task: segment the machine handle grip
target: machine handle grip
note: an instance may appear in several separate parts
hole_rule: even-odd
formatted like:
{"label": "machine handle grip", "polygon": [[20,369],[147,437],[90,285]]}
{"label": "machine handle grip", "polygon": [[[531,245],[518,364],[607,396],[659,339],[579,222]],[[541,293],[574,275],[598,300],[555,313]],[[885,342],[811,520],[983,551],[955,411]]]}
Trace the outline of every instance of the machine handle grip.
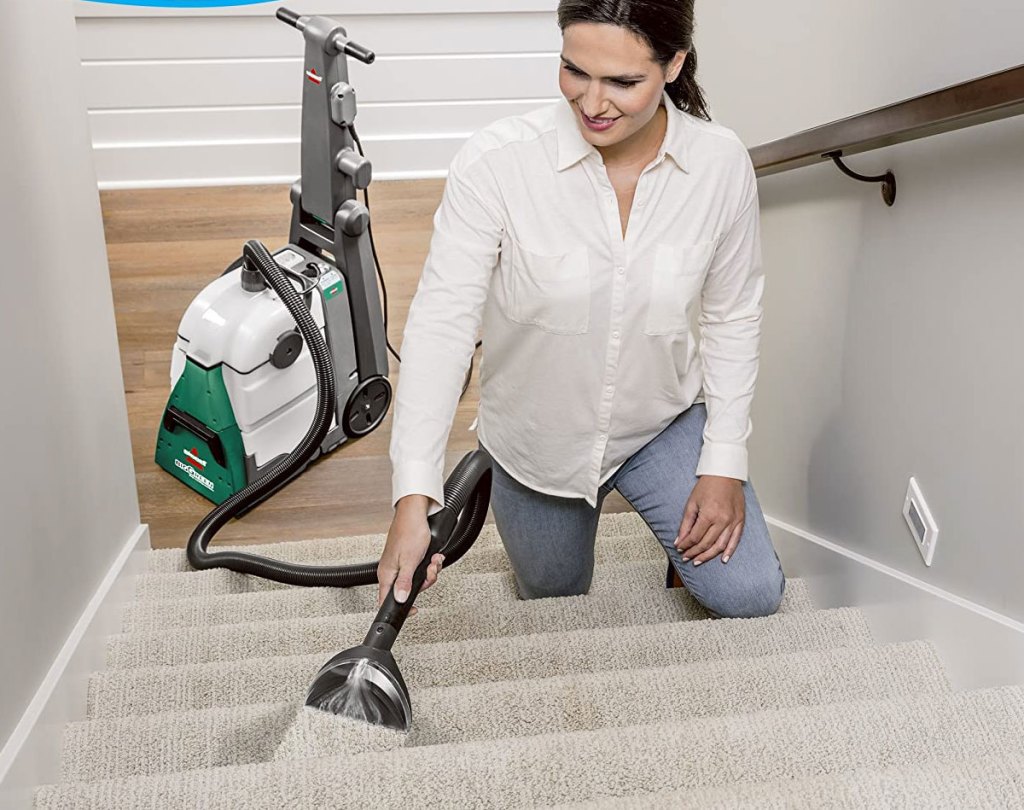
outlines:
{"label": "machine handle grip", "polygon": [[226,456],[222,441],[218,434],[196,418],[172,405],[166,408],[163,419],[163,425],[166,430],[173,431],[175,427],[180,427],[192,433],[205,442],[209,448],[214,459],[221,467],[226,467]]}
{"label": "machine handle grip", "polygon": [[297,28],[300,15],[284,7],[279,7],[276,12],[276,17],[283,22]]}
{"label": "machine handle grip", "polygon": [[356,43],[350,40],[344,46],[344,52],[348,55],[353,57],[366,64],[372,64],[375,60],[375,53],[367,48]]}

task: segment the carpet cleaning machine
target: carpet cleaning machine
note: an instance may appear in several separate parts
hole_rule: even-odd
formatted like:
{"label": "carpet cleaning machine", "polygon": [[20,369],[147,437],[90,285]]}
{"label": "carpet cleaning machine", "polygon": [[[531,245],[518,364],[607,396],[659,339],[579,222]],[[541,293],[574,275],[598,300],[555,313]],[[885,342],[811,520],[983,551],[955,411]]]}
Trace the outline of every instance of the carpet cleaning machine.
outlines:
{"label": "carpet cleaning machine", "polygon": [[[277,492],[316,459],[373,431],[383,420],[391,401],[386,338],[387,295],[373,244],[367,191],[373,170],[355,131],[356,93],[349,81],[347,55],[371,65],[375,54],[349,39],[344,28],[326,16],[303,16],[281,7],[275,16],[304,34],[301,177],[291,188],[292,211],[289,244],[272,254],[258,240],[246,242],[242,255],[196,297],[181,320],[171,365],[172,390],[159,431],[155,461],[179,480],[217,504],[195,529],[187,545],[187,558],[194,569],[224,568],[292,585],[347,587],[377,583],[377,562],[334,567],[291,564],[235,550],[209,551],[207,546],[221,527]],[[444,484],[444,508],[428,518],[431,538],[427,553],[414,574],[412,591],[404,604],[395,601],[393,586],[361,645],[333,656],[317,674],[305,699],[309,706],[405,731],[411,728],[410,695],[390,651],[424,581],[432,555],[444,553],[446,568],[460,559],[480,534],[489,504],[491,460],[481,448],[464,456]],[[385,290],[383,312],[375,272]],[[363,190],[365,204],[357,201],[357,190]]]}

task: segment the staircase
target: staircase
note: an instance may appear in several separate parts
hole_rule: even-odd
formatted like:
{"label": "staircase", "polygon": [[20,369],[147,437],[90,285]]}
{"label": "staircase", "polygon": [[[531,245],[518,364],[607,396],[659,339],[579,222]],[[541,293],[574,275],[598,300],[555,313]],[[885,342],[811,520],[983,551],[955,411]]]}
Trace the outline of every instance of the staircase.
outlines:
{"label": "staircase", "polygon": [[[65,729],[62,782],[37,789],[39,808],[515,807],[528,806],[635,808],[1024,807],[1024,689],[1015,687],[953,693],[932,647],[924,642],[876,645],[858,609],[815,610],[802,580],[790,579],[778,614],[759,619],[711,619],[684,589],[664,589],[665,553],[637,514],[627,513],[601,516],[592,589],[587,596],[525,601],[517,599],[512,573],[493,524],[487,525],[473,549],[416,601],[420,611],[404,627],[394,652],[412,695],[414,729],[408,736],[302,708],[306,687],[328,657],[361,641],[375,613],[376,585],[346,590],[293,588],[225,571],[190,572],[182,551],[152,551],[120,634],[108,639],[107,668],[89,682],[88,718]],[[360,562],[380,556],[383,535],[263,546],[265,555],[305,562]]]}

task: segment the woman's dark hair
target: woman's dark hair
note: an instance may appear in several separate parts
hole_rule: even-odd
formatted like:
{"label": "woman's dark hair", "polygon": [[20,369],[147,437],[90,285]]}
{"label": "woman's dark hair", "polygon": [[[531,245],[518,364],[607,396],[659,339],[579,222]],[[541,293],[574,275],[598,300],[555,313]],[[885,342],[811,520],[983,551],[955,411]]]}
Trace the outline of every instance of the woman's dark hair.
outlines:
{"label": "woman's dark hair", "polygon": [[711,120],[703,92],[696,80],[697,60],[692,40],[694,27],[694,0],[560,0],[557,13],[558,26],[563,32],[570,25],[576,23],[590,23],[609,24],[625,28],[637,36],[649,46],[655,59],[663,68],[669,64],[678,51],[688,51],[681,73],[674,82],[666,84],[666,90],[673,102],[682,110],[706,120]]}

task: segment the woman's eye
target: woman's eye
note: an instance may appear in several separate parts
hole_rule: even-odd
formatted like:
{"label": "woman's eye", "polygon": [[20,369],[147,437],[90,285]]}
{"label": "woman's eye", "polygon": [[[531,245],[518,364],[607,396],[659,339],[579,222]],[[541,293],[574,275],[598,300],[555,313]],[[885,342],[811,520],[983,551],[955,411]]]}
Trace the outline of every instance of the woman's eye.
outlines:
{"label": "woman's eye", "polygon": [[[626,89],[634,87],[640,82],[636,81],[612,81],[615,85]],[[564,65],[563,68],[573,75],[579,77],[586,77],[585,73],[578,69],[568,65]]]}

